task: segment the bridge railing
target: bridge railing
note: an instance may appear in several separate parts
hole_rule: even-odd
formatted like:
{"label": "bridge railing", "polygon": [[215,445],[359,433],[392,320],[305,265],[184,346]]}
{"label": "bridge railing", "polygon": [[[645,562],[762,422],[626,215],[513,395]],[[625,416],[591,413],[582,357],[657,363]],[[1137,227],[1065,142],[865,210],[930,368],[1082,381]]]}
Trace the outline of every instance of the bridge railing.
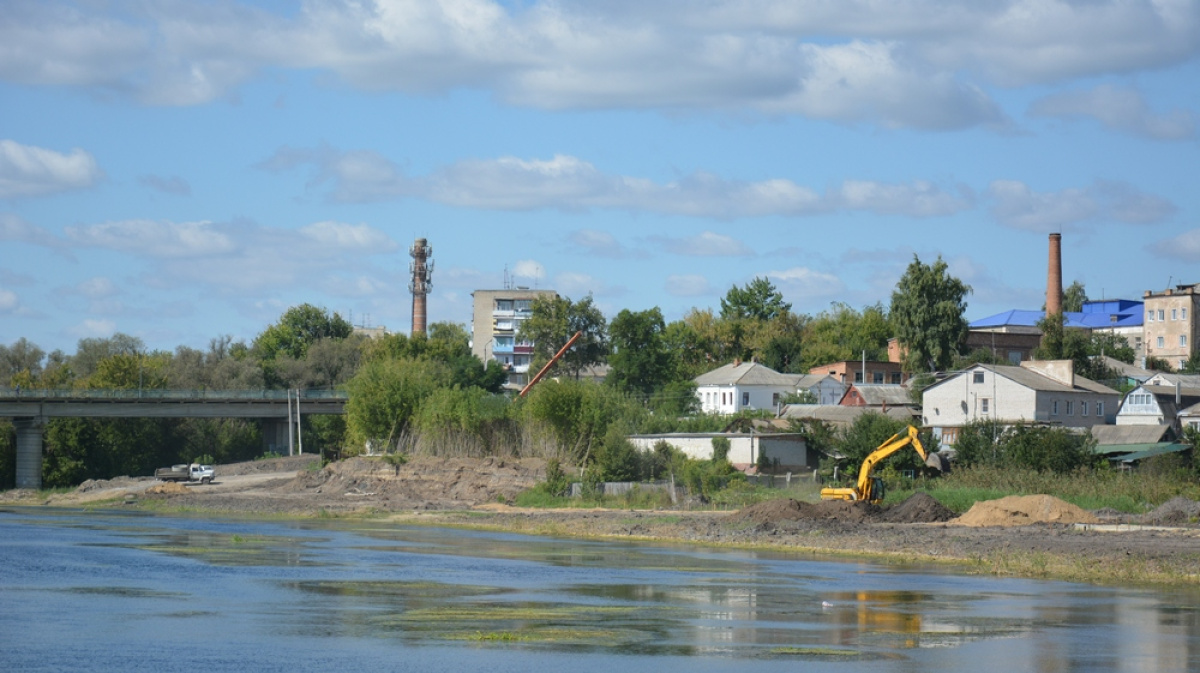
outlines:
{"label": "bridge railing", "polygon": [[[0,399],[11,400],[86,400],[90,399],[105,400],[162,400],[167,401],[228,400],[287,400],[290,391],[268,389],[254,390],[179,390],[145,389],[140,390],[124,389],[46,389],[0,388]],[[344,400],[349,398],[345,391],[315,389],[298,391],[300,400]],[[294,400],[297,395],[296,391],[291,391]]]}

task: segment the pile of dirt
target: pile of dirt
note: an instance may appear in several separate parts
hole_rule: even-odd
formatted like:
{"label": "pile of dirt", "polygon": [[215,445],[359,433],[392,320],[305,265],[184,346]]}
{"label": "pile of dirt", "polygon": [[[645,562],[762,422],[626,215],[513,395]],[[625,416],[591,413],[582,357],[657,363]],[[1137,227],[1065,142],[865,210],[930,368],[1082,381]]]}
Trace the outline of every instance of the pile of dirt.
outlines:
{"label": "pile of dirt", "polygon": [[815,505],[788,498],[783,498],[761,502],[744,508],[730,515],[727,520],[734,523],[749,522],[759,526],[786,521],[794,521],[818,518]]}
{"label": "pile of dirt", "polygon": [[297,472],[311,468],[312,464],[319,461],[320,457],[316,453],[299,455],[214,466],[214,472],[216,477],[283,472]]}
{"label": "pile of dirt", "polygon": [[1085,523],[1100,523],[1095,516],[1083,509],[1054,497],[1046,495],[1032,495],[1030,496],[1010,496],[995,500],[978,502],[959,518],[949,521],[955,524],[980,527],[987,526],[1019,526],[1040,523],[1060,523],[1064,524]]}
{"label": "pile of dirt", "polygon": [[179,482],[164,482],[150,487],[145,490],[146,494],[174,495],[185,494],[189,492],[188,487]]}
{"label": "pile of dirt", "polygon": [[904,501],[881,512],[878,518],[881,522],[894,523],[929,523],[950,521],[955,516],[954,512],[944,506],[931,496],[922,492],[918,492]]}
{"label": "pile of dirt", "polygon": [[101,480],[88,479],[83,482],[76,488],[76,492],[82,494],[116,488],[130,488],[138,485],[139,482],[151,479],[146,477],[140,478],[134,478],[126,476],[119,476],[111,479]]}
{"label": "pile of dirt", "polygon": [[1139,518],[1143,524],[1158,525],[1177,525],[1193,523],[1200,517],[1200,503],[1181,496],[1177,496]]}

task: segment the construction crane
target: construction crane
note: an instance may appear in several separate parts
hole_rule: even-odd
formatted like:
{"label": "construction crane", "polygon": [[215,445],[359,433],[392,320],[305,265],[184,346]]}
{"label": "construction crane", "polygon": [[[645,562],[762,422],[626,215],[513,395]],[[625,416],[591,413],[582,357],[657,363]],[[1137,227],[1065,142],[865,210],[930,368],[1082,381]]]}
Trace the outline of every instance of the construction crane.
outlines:
{"label": "construction crane", "polygon": [[582,331],[577,331],[567,342],[520,391],[519,397],[524,397],[527,393],[550,369],[582,335]]}

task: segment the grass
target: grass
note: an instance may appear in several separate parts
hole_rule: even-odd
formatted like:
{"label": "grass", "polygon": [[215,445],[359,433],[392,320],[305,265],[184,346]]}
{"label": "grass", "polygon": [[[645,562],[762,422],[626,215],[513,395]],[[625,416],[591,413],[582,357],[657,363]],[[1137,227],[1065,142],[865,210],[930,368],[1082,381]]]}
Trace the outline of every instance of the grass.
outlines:
{"label": "grass", "polygon": [[955,471],[935,479],[906,480],[899,488],[890,488],[884,504],[900,503],[918,490],[926,492],[948,508],[958,513],[966,512],[976,501],[990,500],[1013,495],[1047,494],[1089,510],[1109,508],[1128,513],[1144,513],[1177,496],[1200,501],[1200,486],[1190,474],[1182,471],[1145,471],[1125,472],[1108,469],[1092,469],[1064,475],[1024,470],[976,467]]}

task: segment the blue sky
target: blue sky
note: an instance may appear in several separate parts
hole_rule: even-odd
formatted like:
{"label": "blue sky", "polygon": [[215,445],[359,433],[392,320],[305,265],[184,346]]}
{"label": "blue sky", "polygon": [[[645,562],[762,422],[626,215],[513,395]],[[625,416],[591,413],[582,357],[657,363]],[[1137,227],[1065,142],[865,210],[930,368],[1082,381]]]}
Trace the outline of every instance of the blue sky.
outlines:
{"label": "blue sky", "polygon": [[1130,298],[1177,283],[1200,282],[1200,2],[1186,0],[1124,1],[708,0],[694,2],[418,0],[199,1],[193,0],[7,0],[0,4],[0,344],[27,337],[45,348],[73,352],[77,339],[126,332],[155,348],[202,347],[219,334],[249,340],[290,306],[306,301],[397,332],[409,330],[408,247],[421,235],[435,248],[430,319],[469,323],[471,290],[501,287],[506,270],[517,284],[551,288],[576,299],[590,293],[606,313],[659,306],[670,321],[694,307],[716,307],[729,286],[768,276],[799,312],[815,314],[840,301],[855,307],[884,302],[914,254],[929,263],[939,256],[970,286],[968,319],[1044,303],[1048,233],[1063,233],[1065,281],[1083,281],[1091,297]]}

